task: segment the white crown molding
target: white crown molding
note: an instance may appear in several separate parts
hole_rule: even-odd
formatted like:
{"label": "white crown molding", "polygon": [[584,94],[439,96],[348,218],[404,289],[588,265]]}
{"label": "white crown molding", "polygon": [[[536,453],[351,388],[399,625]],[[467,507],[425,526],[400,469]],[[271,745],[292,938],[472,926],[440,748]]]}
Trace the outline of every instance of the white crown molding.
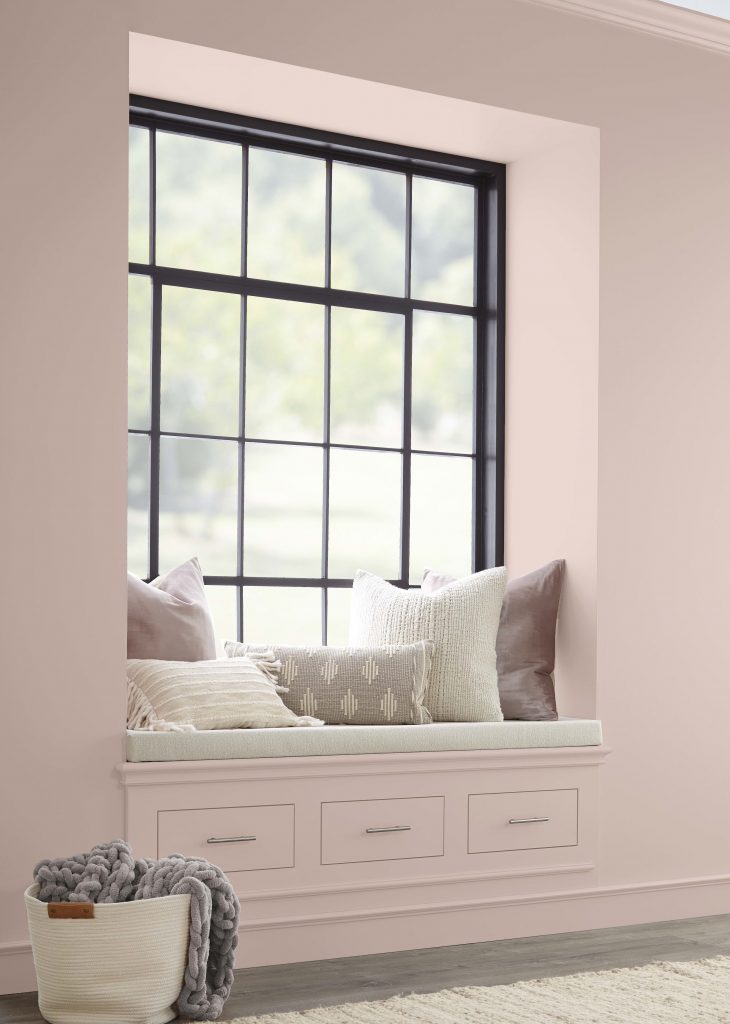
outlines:
{"label": "white crown molding", "polygon": [[528,0],[528,2],[589,18],[607,22],[718,52],[730,54],[730,21],[678,7],[660,0]]}

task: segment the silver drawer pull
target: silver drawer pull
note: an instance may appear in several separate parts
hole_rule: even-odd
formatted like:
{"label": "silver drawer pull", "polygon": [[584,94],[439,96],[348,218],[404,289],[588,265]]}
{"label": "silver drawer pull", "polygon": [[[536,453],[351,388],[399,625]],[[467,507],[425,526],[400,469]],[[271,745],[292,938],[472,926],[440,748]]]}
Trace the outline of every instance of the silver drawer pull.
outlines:
{"label": "silver drawer pull", "polygon": [[390,833],[399,832],[403,832],[411,830],[412,827],[408,825],[395,825],[397,826],[383,827],[376,827],[366,828],[366,834]]}
{"label": "silver drawer pull", "polygon": [[222,837],[211,837],[206,840],[208,844],[226,843],[249,842],[255,841],[257,837],[254,835],[250,835],[246,836]]}
{"label": "silver drawer pull", "polygon": [[550,820],[549,817],[529,817],[525,818],[521,818],[509,819],[508,824],[512,825],[515,824],[534,823],[547,822]]}

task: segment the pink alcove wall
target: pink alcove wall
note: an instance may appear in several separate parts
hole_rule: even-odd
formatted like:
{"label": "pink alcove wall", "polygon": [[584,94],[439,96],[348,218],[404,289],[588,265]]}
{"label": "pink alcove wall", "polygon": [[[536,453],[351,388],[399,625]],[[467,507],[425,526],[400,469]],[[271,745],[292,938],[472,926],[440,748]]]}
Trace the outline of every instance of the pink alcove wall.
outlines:
{"label": "pink alcove wall", "polygon": [[[111,6],[88,0],[3,2],[0,60],[3,145],[2,337],[2,499],[0,503],[4,573],[1,658],[3,709],[0,911],[0,985],[10,992],[27,986],[29,976],[21,892],[36,857],[78,849],[123,830],[122,800],[112,769],[120,757],[124,667],[125,165],[128,31],[144,33],[590,126],[600,129],[600,337],[597,390],[540,396],[556,430],[574,436],[556,473],[537,435],[529,506],[525,460],[508,499],[508,548],[516,563],[543,555],[512,534],[518,525],[543,515],[584,549],[581,579],[590,580],[590,531],[596,531],[597,583],[576,601],[577,622],[597,623],[595,700],[613,755],[603,771],[601,882],[622,891],[605,916],[614,924],[640,917],[730,910],[730,836],[724,813],[730,758],[726,736],[730,694],[724,678],[724,640],[728,610],[730,486],[727,470],[730,294],[729,57],[517,0],[372,0],[366,7],[354,0],[124,0]],[[597,483],[566,467],[580,465],[593,441],[574,424],[589,408],[598,416]],[[657,908],[638,909],[630,887],[677,882],[679,895]],[[551,324],[549,297],[536,289],[528,298],[538,346],[543,318]],[[550,348],[514,355],[510,371],[550,367]],[[587,494],[597,494],[592,521],[586,520]]]}

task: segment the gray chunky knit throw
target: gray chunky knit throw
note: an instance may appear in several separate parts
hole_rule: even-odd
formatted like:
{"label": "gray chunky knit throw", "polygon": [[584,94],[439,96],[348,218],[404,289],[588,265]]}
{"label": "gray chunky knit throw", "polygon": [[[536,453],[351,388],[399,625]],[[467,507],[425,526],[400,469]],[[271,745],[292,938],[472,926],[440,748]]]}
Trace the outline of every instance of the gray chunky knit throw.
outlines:
{"label": "gray chunky knit throw", "polygon": [[111,903],[189,893],[191,897],[191,913],[189,943],[183,986],[177,1001],[178,1014],[194,1020],[214,1020],[220,1015],[231,988],[233,977],[234,952],[238,942],[239,902],[227,877],[221,870],[208,862],[175,854],[159,860],[135,860],[128,844],[120,840],[95,846],[89,853],[39,862],[34,871],[34,879],[39,885],[38,899],[45,902],[78,902]]}

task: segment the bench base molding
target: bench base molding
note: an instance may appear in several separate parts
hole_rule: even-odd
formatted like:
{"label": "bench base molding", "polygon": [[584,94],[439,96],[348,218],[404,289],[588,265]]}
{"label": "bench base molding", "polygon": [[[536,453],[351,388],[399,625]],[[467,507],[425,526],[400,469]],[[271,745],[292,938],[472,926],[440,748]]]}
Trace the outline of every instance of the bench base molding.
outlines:
{"label": "bench base molding", "polygon": [[[425,912],[416,907],[396,908],[391,917],[363,921],[344,914],[340,920],[268,921],[244,922],[241,927],[237,959],[237,968],[275,965],[441,946],[647,923],[730,913],[730,875],[642,883],[637,885],[554,892],[521,900],[477,902],[469,906],[428,908]],[[23,941],[0,944],[0,994],[36,991],[36,984],[30,943]]]}
{"label": "bench base molding", "polygon": [[611,887],[552,892],[520,898],[463,900],[436,906],[401,906],[359,914],[334,914],[327,918],[306,917],[296,920],[246,922],[241,926],[237,960],[237,967],[252,967],[328,959],[589,930],[730,913],[730,875]]}

